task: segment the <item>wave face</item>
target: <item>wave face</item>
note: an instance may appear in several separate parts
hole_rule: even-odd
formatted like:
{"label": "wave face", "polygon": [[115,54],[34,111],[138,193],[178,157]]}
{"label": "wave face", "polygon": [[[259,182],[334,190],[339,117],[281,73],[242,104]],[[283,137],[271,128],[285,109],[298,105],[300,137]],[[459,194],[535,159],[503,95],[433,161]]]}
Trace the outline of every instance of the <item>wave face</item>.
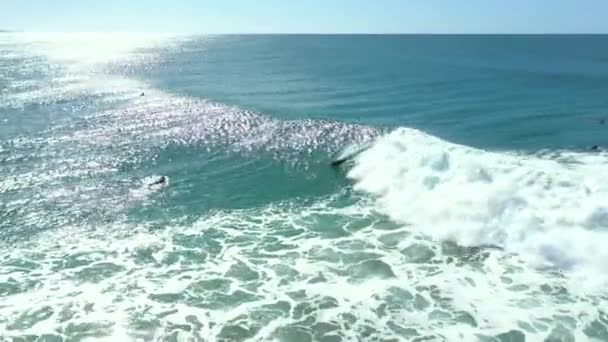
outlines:
{"label": "wave face", "polygon": [[[212,37],[82,34],[0,34],[0,339],[26,340],[211,341],[417,341],[608,340],[606,281],[606,199],[605,153],[579,151],[602,133],[601,127],[580,123],[581,114],[547,100],[566,89],[561,99],[577,98],[587,112],[598,114],[603,100],[605,70],[596,73],[600,53],[571,62],[573,51],[603,51],[603,38],[538,38],[486,37],[216,36]],[[368,148],[338,169],[328,166],[334,157],[351,153]],[[544,64],[536,56],[549,51],[559,56]],[[169,181],[163,186],[149,186],[162,175]],[[446,61],[446,49],[460,52]],[[479,101],[480,96],[498,104],[494,107]],[[573,147],[561,141],[572,137]],[[571,47],[558,55],[561,46]]]}

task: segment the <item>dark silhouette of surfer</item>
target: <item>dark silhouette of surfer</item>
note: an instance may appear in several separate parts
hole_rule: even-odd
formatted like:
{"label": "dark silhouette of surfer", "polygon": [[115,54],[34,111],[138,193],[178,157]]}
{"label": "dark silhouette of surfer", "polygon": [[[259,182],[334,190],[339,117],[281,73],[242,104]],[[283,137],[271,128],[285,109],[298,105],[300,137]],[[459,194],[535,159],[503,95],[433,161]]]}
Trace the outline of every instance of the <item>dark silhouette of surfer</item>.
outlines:
{"label": "dark silhouette of surfer", "polygon": [[[590,121],[596,123],[600,125],[604,125],[608,124],[608,118],[604,117],[598,117],[594,118],[588,118],[585,120]],[[603,147],[602,149],[599,145],[594,145],[590,147],[590,150],[595,152],[599,152],[603,151]]]}
{"label": "dark silhouette of surfer", "polygon": [[345,158],[340,158],[332,161],[330,164],[331,166],[335,168],[338,167],[351,158],[347,157],[343,157]]}
{"label": "dark silhouette of surfer", "polygon": [[598,117],[594,118],[588,118],[585,120],[589,121],[594,122],[600,125],[606,125],[608,122],[608,118],[604,117]]}
{"label": "dark silhouette of surfer", "polygon": [[331,161],[330,166],[333,168],[337,168],[346,162],[352,159],[361,153],[365,151],[370,148],[371,148],[371,144],[360,149],[359,150],[337,159]]}
{"label": "dark silhouette of surfer", "polygon": [[147,185],[149,186],[162,185],[166,184],[166,182],[167,178],[165,176],[161,176],[159,179]]}

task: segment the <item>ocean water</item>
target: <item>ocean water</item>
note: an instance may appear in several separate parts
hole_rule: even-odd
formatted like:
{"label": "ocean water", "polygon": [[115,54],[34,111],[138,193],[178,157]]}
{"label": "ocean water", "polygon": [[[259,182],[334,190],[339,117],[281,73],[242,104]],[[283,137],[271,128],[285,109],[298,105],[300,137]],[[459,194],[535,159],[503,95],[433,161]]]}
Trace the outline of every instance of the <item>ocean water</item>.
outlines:
{"label": "ocean water", "polygon": [[[364,35],[190,36],[111,34],[0,34],[0,341],[608,341],[608,153],[608,128],[601,119],[608,114],[608,36],[436,36]],[[353,156],[340,167],[330,167],[332,159]],[[162,176],[168,177],[165,184],[149,185]]]}

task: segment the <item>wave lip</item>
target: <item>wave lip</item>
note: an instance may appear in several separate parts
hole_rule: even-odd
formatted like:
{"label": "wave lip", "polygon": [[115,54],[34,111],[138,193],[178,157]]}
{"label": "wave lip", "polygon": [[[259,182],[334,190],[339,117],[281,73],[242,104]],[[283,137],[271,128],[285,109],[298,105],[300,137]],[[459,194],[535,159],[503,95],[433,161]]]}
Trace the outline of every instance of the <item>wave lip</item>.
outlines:
{"label": "wave lip", "polygon": [[557,267],[564,270],[586,274],[608,274],[608,248],[608,209],[604,200],[608,194],[608,179],[605,156],[566,152],[568,163],[562,160],[511,153],[493,153],[447,142],[414,129],[400,128],[381,138],[368,150],[360,155],[348,176],[356,181],[355,188],[370,193],[376,197],[379,208],[395,220],[411,224],[413,228],[440,240],[452,240],[463,245],[498,245],[510,253],[516,253],[541,266]]}

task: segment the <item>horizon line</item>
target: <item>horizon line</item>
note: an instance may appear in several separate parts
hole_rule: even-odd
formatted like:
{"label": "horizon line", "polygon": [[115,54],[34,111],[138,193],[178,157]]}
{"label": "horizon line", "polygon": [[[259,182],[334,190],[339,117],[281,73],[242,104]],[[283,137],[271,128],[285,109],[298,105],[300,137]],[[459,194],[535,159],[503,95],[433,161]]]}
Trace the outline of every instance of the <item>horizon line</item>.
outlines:
{"label": "horizon line", "polygon": [[129,31],[125,30],[107,31],[90,31],[86,30],[80,31],[40,31],[12,30],[0,29],[0,33],[48,34],[132,34],[160,34],[183,35],[608,35],[608,32],[220,32],[216,33],[206,32],[192,32],[178,31],[174,32],[166,31]]}

